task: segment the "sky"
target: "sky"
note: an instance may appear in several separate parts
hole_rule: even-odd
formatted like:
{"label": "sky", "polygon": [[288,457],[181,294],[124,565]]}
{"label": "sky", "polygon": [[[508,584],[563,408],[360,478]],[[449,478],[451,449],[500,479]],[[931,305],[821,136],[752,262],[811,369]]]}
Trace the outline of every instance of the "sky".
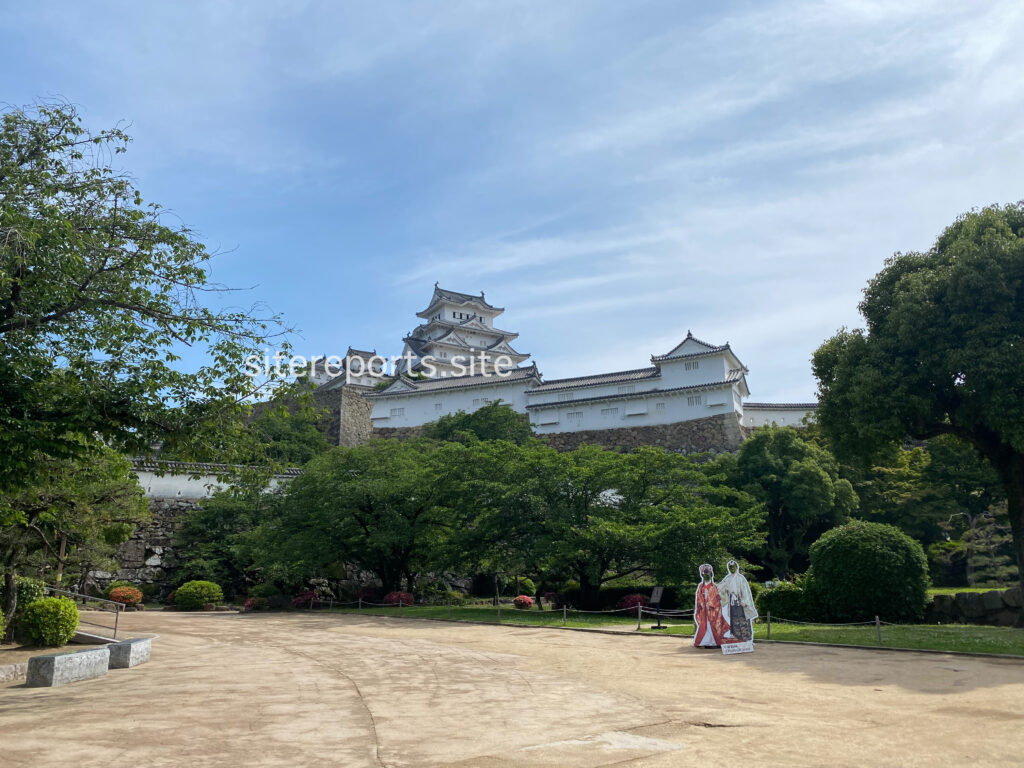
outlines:
{"label": "sky", "polygon": [[244,290],[231,301],[263,302],[299,329],[295,351],[306,356],[343,354],[348,345],[397,355],[437,282],[507,308],[497,325],[521,333],[513,346],[532,356],[547,379],[642,367],[687,335],[730,345],[748,368],[752,400],[804,402],[815,396],[809,356],[836,329],[861,325],[856,307],[865,283],[895,251],[927,250],[944,227],[972,208],[1024,199],[1024,4],[1017,2],[635,2],[316,2],[0,2],[0,102],[20,106],[58,98],[74,103],[94,131],[124,121],[135,141],[117,162],[134,177],[145,198],[163,204],[215,252],[213,279]]}

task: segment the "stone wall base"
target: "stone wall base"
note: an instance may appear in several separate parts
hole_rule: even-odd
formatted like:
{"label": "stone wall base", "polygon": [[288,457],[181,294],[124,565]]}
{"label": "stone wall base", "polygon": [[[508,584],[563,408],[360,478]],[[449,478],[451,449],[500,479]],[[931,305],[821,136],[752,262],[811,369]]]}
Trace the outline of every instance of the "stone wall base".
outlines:
{"label": "stone wall base", "polygon": [[542,435],[548,444],[560,451],[571,450],[583,444],[596,445],[611,449],[627,451],[643,446],[660,447],[669,451],[685,453],[716,453],[731,452],[738,449],[744,438],[737,413],[732,412],[674,424],[630,427],[602,430],[590,430]]}

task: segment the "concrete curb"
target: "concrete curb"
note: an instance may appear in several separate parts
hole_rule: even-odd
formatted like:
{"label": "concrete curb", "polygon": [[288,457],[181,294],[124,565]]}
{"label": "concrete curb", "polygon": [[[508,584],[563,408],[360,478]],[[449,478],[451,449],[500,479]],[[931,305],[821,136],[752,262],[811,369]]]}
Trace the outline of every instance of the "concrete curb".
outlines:
{"label": "concrete curb", "polygon": [[28,662],[25,663],[0,665],[0,684],[22,680],[27,677]]}
{"label": "concrete curb", "polygon": [[[362,614],[367,617],[403,620],[408,621],[426,621],[486,626],[533,629],[545,629],[563,631],[573,631],[620,636],[670,637],[691,638],[693,636],[666,634],[659,634],[655,632],[639,632],[635,629],[617,630],[594,628],[543,625],[437,618],[401,616],[393,616],[381,614]],[[1024,656],[943,650],[892,647],[820,643],[808,641],[795,641],[756,639],[755,643],[764,643],[788,645],[801,645],[818,647],[877,651],[949,655],[990,659],[1000,659],[1024,663]]]}

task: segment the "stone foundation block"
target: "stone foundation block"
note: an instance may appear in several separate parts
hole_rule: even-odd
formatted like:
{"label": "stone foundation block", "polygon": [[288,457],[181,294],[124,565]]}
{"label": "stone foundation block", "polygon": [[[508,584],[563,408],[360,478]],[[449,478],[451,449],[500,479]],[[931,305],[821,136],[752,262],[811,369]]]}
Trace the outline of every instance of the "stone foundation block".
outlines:
{"label": "stone foundation block", "polygon": [[1002,591],[992,590],[981,594],[982,603],[986,611],[997,611],[1003,608],[1003,598]]}
{"label": "stone foundation block", "polygon": [[77,681],[89,679],[105,675],[109,669],[110,654],[108,647],[68,653],[49,654],[29,658],[26,687],[54,687]]}
{"label": "stone foundation block", "polygon": [[149,661],[151,652],[151,638],[140,638],[109,644],[109,669],[122,669],[134,667]]}

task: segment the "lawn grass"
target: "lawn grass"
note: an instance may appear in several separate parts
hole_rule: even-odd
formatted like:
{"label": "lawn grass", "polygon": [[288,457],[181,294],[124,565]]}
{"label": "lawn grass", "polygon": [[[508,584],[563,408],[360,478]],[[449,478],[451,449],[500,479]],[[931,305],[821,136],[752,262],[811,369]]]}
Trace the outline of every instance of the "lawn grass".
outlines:
{"label": "lawn grass", "polygon": [[[988,653],[1024,656],[1024,630],[1001,627],[950,624],[882,625],[882,647],[976,653]],[[839,645],[878,646],[877,631],[873,624],[861,626],[800,625],[772,621],[770,640],[812,642]],[[417,606],[407,607],[333,608],[332,612],[349,614],[438,619],[449,619],[448,606]],[[636,628],[636,618],[632,615],[575,613],[570,609],[567,613],[565,626],[583,628]],[[562,627],[562,610],[517,610],[509,606],[503,606],[500,615],[501,623]],[[498,623],[498,610],[492,605],[452,606],[450,617],[454,620]],[[677,619],[665,619],[673,625],[659,631],[650,629],[652,617],[644,615],[643,632],[693,637],[693,622]],[[767,639],[767,626],[759,621],[754,624],[756,639]]]}
{"label": "lawn grass", "polygon": [[[1024,656],[1024,630],[1005,627],[949,624],[891,625],[882,624],[882,647],[979,653],[1009,654]],[[841,645],[879,646],[875,625],[858,626],[798,625],[772,621],[770,640],[812,642]],[[660,632],[693,636],[693,626],[678,626]],[[755,639],[767,639],[767,626],[759,621],[755,625]]]}
{"label": "lawn grass", "polygon": [[[335,612],[352,614],[441,619],[449,619],[448,606],[428,606],[418,605],[409,607],[390,607],[334,608]],[[528,624],[540,626],[562,626],[563,616],[561,609],[553,610],[518,610],[511,606],[502,605],[500,613],[500,623],[517,624]],[[576,613],[570,608],[567,612],[565,626],[576,627],[594,627],[624,625],[636,625],[637,620],[635,616],[608,613],[594,614]],[[499,622],[498,609],[491,605],[470,605],[466,606],[451,606],[451,618],[464,621]]]}

